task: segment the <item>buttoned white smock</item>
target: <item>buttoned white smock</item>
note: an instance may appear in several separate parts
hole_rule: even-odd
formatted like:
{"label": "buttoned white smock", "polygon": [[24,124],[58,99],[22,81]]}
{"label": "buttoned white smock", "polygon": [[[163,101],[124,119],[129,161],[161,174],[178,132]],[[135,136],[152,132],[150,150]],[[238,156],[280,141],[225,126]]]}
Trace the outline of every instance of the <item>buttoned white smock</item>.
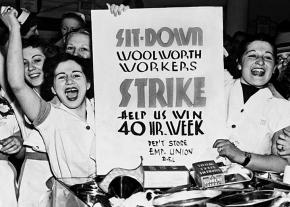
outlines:
{"label": "buttoned white smock", "polygon": [[[13,105],[12,105],[15,112],[15,114],[19,123],[19,126],[21,130],[22,135],[24,140],[23,145],[27,147],[26,150],[28,152],[46,152],[45,146],[40,134],[39,133],[34,127],[33,125],[28,119],[25,115],[20,106],[17,102],[13,102]],[[35,91],[39,97],[41,96]]]}
{"label": "buttoned white smock", "polygon": [[[8,160],[2,159],[4,160],[0,159],[0,206],[2,206],[17,207],[16,190],[16,171],[12,163],[11,164]],[[6,116],[0,116],[0,140],[7,138],[15,133],[20,130],[19,129],[18,124],[14,114],[10,114]],[[8,107],[8,106],[1,104],[0,108],[3,108]],[[0,89],[0,98],[2,93]],[[1,153],[0,151],[1,156],[5,156]]]}
{"label": "buttoned white smock", "polygon": [[[46,194],[50,190],[47,186],[46,183],[49,178],[52,177],[52,172],[51,172],[48,160],[28,159],[26,155],[23,164],[22,162],[21,170],[19,178],[19,188],[18,207],[38,207],[41,202]],[[46,153],[45,147],[44,143],[40,134],[32,125],[26,117],[19,105],[13,102],[12,106],[15,112],[21,131],[22,136],[24,140],[23,144],[26,148],[26,152],[33,153]]]}
{"label": "buttoned white smock", "polygon": [[53,174],[56,178],[75,177],[87,177],[95,173],[96,168],[95,155],[96,146],[95,145],[96,141],[94,112],[92,103],[86,98],[86,105],[87,119],[83,120],[78,116],[70,111],[68,108],[61,104],[58,106],[42,101],[40,110],[38,116],[34,122],[34,124],[41,134],[45,144]]}
{"label": "buttoned white smock", "polygon": [[281,129],[290,125],[290,102],[286,100],[277,98],[273,96],[269,88],[263,88],[259,90],[249,98],[249,99],[245,104],[244,101],[242,87],[240,79],[235,79],[225,70],[225,85],[226,107],[226,123],[229,140],[233,142],[241,150],[259,154],[271,154],[272,137],[274,133]]}

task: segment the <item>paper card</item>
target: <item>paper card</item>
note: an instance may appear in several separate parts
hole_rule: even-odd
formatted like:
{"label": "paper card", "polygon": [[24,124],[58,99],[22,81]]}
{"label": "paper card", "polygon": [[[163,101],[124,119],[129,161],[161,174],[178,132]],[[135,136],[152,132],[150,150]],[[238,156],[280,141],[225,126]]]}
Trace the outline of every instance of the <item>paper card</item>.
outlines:
{"label": "paper card", "polygon": [[97,162],[99,174],[105,174],[114,167],[133,168],[139,166],[142,155],[144,165],[185,165],[190,168],[193,162],[214,159],[217,155],[216,150],[211,148],[215,140],[224,136],[225,121],[223,79],[223,50],[222,41],[223,37],[222,12],[222,7],[182,7],[184,8],[130,9],[118,17],[112,16],[108,10],[92,10],[92,33],[93,49],[97,142]]}

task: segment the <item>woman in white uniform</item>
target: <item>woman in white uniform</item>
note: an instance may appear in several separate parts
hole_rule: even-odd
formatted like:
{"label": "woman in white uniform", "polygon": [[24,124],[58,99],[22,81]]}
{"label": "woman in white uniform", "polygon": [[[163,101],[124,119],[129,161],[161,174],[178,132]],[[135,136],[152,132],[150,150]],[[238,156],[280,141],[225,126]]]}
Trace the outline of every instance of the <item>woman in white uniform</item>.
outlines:
{"label": "woman in white uniform", "polygon": [[[46,193],[50,190],[46,185],[46,181],[52,176],[44,144],[40,134],[25,117],[23,113],[19,118],[20,127],[24,138],[24,145],[26,148],[25,158],[21,170],[19,182],[19,194],[18,207],[31,207],[38,206],[45,198]],[[41,89],[44,79],[43,64],[45,60],[45,46],[36,38],[23,40],[23,52],[25,76],[26,81],[33,89],[37,94],[41,94]]]}
{"label": "woman in white uniform", "polygon": [[286,127],[290,126],[290,104],[287,100],[276,98],[268,87],[268,84],[274,72],[276,52],[274,44],[268,37],[260,35],[246,41],[244,45],[241,49],[241,53],[238,63],[238,68],[241,72],[241,78],[237,79],[233,79],[227,72],[225,76],[225,88],[226,100],[228,137],[225,139],[218,139],[214,144],[218,151],[220,156],[227,157],[230,161],[235,162],[254,170],[271,170],[283,173],[287,160],[281,157],[271,154],[272,142],[272,138],[274,133]]}
{"label": "woman in white uniform", "polygon": [[94,175],[96,171],[95,154],[95,141],[96,136],[94,128],[94,116],[92,104],[86,98],[86,92],[90,87],[89,74],[92,70],[89,65],[84,64],[89,62],[81,58],[69,55],[56,57],[52,60],[46,62],[45,66],[51,69],[52,78],[53,84],[52,91],[57,95],[60,102],[60,106],[56,106],[45,101],[25,82],[23,64],[22,65],[23,58],[21,49],[22,45],[19,30],[19,24],[16,18],[16,10],[12,8],[9,10],[5,10],[1,15],[2,20],[8,25],[9,31],[9,44],[7,56],[7,75],[9,84],[20,104],[23,110],[29,119],[37,128],[40,132],[45,144],[53,173],[56,178],[73,177],[88,177]]}
{"label": "woman in white uniform", "polygon": [[[2,94],[2,91],[0,87],[0,193],[0,206],[17,207],[16,190],[17,192],[16,185],[16,170],[13,165],[8,159],[8,154],[14,154],[18,152],[22,146],[22,142],[14,136],[19,130],[18,124],[13,111],[7,100],[6,100]],[[7,141],[14,142],[14,145],[12,146],[13,143],[10,144],[10,148],[5,142]]]}
{"label": "woman in white uniform", "polygon": [[[33,207],[38,206],[45,198],[45,196],[50,189],[47,187],[46,182],[52,175],[43,141],[39,133],[25,117],[16,101],[12,101],[11,96],[5,94],[11,104],[13,102],[12,106],[14,110],[21,132],[23,138],[26,151],[23,155],[25,155],[19,178],[19,190],[18,207]],[[31,38],[29,39],[23,40],[23,53],[24,59],[23,61],[25,73],[25,80],[33,90],[40,94],[44,78],[44,74],[42,69],[45,58],[45,49],[44,44],[41,43],[38,38]],[[4,61],[1,61],[0,71],[1,75],[0,74],[1,79],[0,83],[4,90],[7,91],[6,81],[4,73]]]}

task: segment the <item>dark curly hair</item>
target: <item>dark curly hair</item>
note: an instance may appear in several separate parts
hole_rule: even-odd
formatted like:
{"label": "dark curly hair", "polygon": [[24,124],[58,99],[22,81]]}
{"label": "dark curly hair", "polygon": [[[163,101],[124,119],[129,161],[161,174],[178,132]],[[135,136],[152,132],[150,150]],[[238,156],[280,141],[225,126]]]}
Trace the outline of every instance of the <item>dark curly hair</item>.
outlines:
{"label": "dark curly hair", "polygon": [[23,38],[22,41],[22,48],[32,47],[33,48],[40,48],[42,51],[44,53],[46,45],[38,36],[31,36],[31,37],[27,39]]}
{"label": "dark curly hair", "polygon": [[[253,35],[249,35],[246,39],[242,41],[238,52],[238,63],[241,63],[242,58],[249,45],[250,44],[255,41],[261,41],[268,42],[271,46],[273,49],[273,54],[275,58],[277,54],[277,50],[275,45],[274,38],[266,34],[261,33],[259,34]],[[276,62],[276,57],[275,60]]]}
{"label": "dark curly hair", "polygon": [[29,47],[36,48],[40,48],[43,53],[45,56],[46,57],[52,57],[58,55],[59,51],[59,48],[51,44],[49,44],[45,42],[37,36],[31,36],[30,38],[26,39],[23,38],[22,41],[22,47],[23,49]]}

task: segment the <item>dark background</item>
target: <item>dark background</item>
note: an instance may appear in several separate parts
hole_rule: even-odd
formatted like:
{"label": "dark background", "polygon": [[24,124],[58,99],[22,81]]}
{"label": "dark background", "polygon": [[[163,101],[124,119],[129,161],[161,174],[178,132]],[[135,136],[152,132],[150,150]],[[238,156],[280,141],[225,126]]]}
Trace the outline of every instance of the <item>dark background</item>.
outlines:
{"label": "dark background", "polygon": [[118,4],[125,2],[130,4],[131,8],[142,7],[148,8],[165,7],[201,6],[222,6],[224,11],[224,30],[227,34],[232,35],[238,30],[250,33],[262,32],[269,33],[271,36],[276,34],[278,25],[283,21],[290,21],[290,0],[0,0],[0,5],[12,5],[18,7],[25,7],[28,9],[37,13],[39,24],[39,29],[43,37],[54,35],[54,33],[59,29],[59,20],[62,14],[68,11],[78,11],[85,14],[89,23],[90,21],[90,9],[106,9],[106,2]]}

